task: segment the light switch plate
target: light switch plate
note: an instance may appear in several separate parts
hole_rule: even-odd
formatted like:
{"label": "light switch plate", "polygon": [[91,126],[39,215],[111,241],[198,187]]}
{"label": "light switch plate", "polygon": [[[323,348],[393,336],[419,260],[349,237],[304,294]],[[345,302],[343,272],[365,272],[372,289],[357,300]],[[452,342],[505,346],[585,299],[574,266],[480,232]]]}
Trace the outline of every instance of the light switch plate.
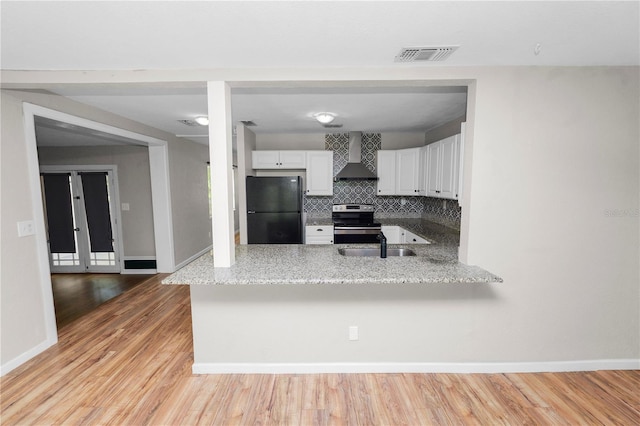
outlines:
{"label": "light switch plate", "polygon": [[121,206],[121,210],[124,211],[128,211],[130,210],[130,206],[129,203],[122,203]]}
{"label": "light switch plate", "polygon": [[34,223],[31,219],[26,221],[22,221],[17,223],[18,231],[18,235],[19,237],[23,237],[36,234],[35,233],[34,227]]}

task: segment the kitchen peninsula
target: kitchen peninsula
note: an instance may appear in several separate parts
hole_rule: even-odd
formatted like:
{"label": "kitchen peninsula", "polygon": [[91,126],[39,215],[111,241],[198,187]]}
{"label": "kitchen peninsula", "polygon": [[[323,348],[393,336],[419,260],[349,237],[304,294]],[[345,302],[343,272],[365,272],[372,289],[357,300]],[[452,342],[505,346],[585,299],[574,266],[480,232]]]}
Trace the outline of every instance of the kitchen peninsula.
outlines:
{"label": "kitchen peninsula", "polygon": [[415,283],[419,284],[436,283],[479,283],[502,282],[500,278],[476,266],[465,265],[457,261],[458,233],[447,232],[445,227],[422,219],[381,219],[384,225],[400,225],[429,240],[432,244],[389,245],[390,248],[410,247],[417,256],[379,258],[381,257],[353,257],[340,255],[337,249],[349,247],[380,247],[374,244],[296,245],[241,245],[236,247],[236,262],[231,268],[215,268],[212,253],[206,254],[164,280],[164,284],[231,285],[301,284],[358,284],[367,283],[392,284]]}
{"label": "kitchen peninsula", "polygon": [[451,347],[459,347],[479,323],[473,314],[479,306],[498,302],[493,284],[503,282],[501,278],[478,267],[461,264],[457,260],[458,234],[443,226],[419,219],[382,219],[384,225],[399,225],[428,239],[431,244],[393,245],[388,247],[410,247],[417,256],[397,257],[347,257],[338,253],[339,248],[354,245],[240,245],[236,247],[236,262],[231,268],[214,268],[212,253],[206,254],[165,279],[164,284],[190,284],[194,353],[193,374],[253,373],[390,372],[426,372],[444,368],[439,363],[463,363],[468,360],[468,354],[462,350],[454,357],[450,357]]}

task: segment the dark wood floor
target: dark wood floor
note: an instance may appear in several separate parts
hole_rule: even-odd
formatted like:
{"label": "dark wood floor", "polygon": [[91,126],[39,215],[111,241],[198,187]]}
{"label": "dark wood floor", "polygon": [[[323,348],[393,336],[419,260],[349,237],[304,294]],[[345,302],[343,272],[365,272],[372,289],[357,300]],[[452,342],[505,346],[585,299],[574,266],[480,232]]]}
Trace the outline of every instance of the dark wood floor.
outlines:
{"label": "dark wood floor", "polygon": [[155,275],[135,275],[82,273],[80,274],[51,274],[57,328],[61,328],[67,325],[90,312],[105,302],[142,283]]}

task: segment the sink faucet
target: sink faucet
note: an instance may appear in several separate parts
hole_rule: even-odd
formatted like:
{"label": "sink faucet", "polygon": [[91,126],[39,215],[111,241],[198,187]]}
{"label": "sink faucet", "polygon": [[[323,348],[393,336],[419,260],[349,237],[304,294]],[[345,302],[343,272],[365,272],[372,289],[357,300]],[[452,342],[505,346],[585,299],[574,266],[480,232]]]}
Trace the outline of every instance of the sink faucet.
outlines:
{"label": "sink faucet", "polygon": [[380,257],[382,258],[386,258],[387,256],[387,240],[383,232],[380,232],[378,236],[377,237],[380,241]]}

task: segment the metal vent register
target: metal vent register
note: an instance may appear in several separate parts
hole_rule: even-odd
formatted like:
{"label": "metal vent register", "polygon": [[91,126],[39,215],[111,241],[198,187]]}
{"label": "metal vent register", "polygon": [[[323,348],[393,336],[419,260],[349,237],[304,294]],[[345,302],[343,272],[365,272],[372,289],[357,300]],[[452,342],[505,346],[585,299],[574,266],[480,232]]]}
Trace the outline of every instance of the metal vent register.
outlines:
{"label": "metal vent register", "polygon": [[395,58],[395,62],[405,62],[428,61],[442,61],[448,58],[459,46],[447,46],[443,47],[427,47],[403,48]]}

